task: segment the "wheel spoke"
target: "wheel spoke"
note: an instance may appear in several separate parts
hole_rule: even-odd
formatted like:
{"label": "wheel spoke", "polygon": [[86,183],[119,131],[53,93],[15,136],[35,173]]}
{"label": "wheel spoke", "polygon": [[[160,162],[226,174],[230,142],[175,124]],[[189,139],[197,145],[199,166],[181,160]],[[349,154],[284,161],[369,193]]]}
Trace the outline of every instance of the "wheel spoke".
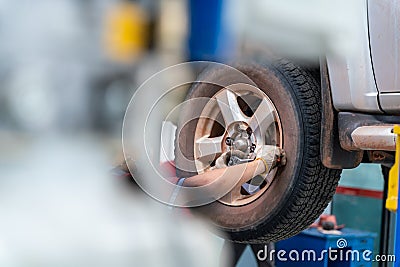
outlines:
{"label": "wheel spoke", "polygon": [[222,153],[221,143],[223,138],[223,136],[219,136],[221,137],[215,137],[211,138],[207,137],[203,137],[197,140],[196,143],[196,147],[197,151],[198,159],[207,157],[211,156],[215,156],[215,154]]}
{"label": "wheel spoke", "polygon": [[255,131],[259,130],[261,133],[265,133],[271,124],[275,122],[276,115],[276,111],[275,111],[273,106],[265,99],[263,99],[251,118],[250,119],[248,123],[252,130]]}
{"label": "wheel spoke", "polygon": [[245,121],[246,119],[245,115],[242,112],[237,101],[237,97],[235,93],[227,89],[226,89],[216,95],[217,102],[220,109],[226,125],[227,126],[234,122],[241,121]]}

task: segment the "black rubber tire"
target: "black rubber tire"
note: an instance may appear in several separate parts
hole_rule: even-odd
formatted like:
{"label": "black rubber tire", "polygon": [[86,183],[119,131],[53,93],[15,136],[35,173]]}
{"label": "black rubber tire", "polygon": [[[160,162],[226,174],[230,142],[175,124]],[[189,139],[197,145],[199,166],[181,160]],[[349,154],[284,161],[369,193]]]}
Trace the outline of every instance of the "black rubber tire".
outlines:
{"label": "black rubber tire", "polygon": [[[320,83],[308,72],[287,61],[280,60],[279,62],[258,64],[254,63],[239,64],[234,67],[248,76],[262,90],[268,95],[274,104],[282,121],[284,140],[284,147],[288,158],[286,166],[280,168],[274,181],[265,193],[256,200],[246,205],[238,207],[224,205],[217,201],[207,205],[192,209],[205,215],[220,229],[228,233],[230,239],[236,242],[255,243],[262,243],[281,240],[293,236],[306,228],[318,218],[333,197],[340,177],[341,170],[326,169],[320,159],[321,103]],[[183,155],[188,158],[193,158],[193,135],[196,124],[196,120],[184,125],[178,125],[176,148],[183,150]],[[221,89],[216,86],[199,83],[192,86],[186,99],[205,96],[210,97]],[[237,82],[234,77],[226,77],[223,70],[215,69],[206,69],[199,77],[199,81],[205,76],[216,79],[231,80],[232,84]],[[191,108],[181,114],[181,122],[193,112],[198,112],[203,107]],[[177,170],[178,177],[186,177],[194,174]],[[176,161],[178,166],[181,159],[177,156]]]}

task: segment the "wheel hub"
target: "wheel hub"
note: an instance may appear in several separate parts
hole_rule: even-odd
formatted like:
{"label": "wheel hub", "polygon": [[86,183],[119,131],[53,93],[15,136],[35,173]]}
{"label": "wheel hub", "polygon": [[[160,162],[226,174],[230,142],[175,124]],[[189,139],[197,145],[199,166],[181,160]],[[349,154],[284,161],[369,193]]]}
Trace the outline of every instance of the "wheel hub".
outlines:
{"label": "wheel hub", "polygon": [[231,159],[228,164],[230,166],[234,165],[250,160],[251,156],[254,151],[256,147],[255,142],[256,144],[256,138],[253,134],[252,130],[247,123],[243,122],[235,122],[228,127],[226,134],[225,141],[226,147],[225,152],[230,151],[237,150],[243,152],[243,156],[239,158],[237,157]]}
{"label": "wheel hub", "polygon": [[[272,102],[265,93],[259,89],[247,84],[235,84],[220,91],[209,101],[203,109],[195,131],[194,155],[196,168],[199,174],[205,172],[213,168],[213,163],[222,153],[234,150],[241,152],[231,156],[226,165],[230,166],[254,160],[254,156],[258,149],[264,145],[274,145],[282,148],[282,133],[280,119]],[[276,173],[276,169],[274,169],[265,177],[257,176],[242,185],[238,185],[230,192],[222,198],[217,200],[227,205],[239,206],[248,204],[262,195],[268,188],[272,182]]]}

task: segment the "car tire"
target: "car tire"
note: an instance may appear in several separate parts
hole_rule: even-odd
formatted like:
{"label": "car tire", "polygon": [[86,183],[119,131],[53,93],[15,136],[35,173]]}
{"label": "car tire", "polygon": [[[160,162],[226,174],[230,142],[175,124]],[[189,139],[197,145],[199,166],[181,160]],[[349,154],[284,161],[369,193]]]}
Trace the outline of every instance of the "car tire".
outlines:
{"label": "car tire", "polygon": [[[246,205],[232,206],[216,201],[200,207],[192,208],[194,212],[202,214],[220,229],[227,233],[230,239],[235,242],[254,243],[262,243],[281,240],[293,236],[306,228],[316,220],[332,199],[342,171],[325,168],[320,159],[321,104],[320,84],[310,73],[286,60],[281,60],[277,62],[263,63],[241,63],[233,66],[252,80],[260,90],[268,96],[275,106],[281,119],[283,139],[283,147],[287,155],[287,164],[277,170],[276,177],[267,190],[259,197]],[[178,128],[175,148],[181,150],[175,160],[178,167],[187,164],[184,159],[194,159],[194,134],[198,120],[192,120],[186,124],[187,119],[196,116],[203,107],[186,106],[181,113]],[[222,88],[214,84],[198,82],[191,87],[185,99],[192,99],[200,97],[212,97],[219,92]],[[236,83],[235,77],[226,72],[223,68],[212,68],[203,70],[198,79],[200,81],[204,78],[218,82],[222,81]],[[197,173],[185,171],[194,166],[185,166],[185,168],[177,168],[177,177],[188,177]]]}

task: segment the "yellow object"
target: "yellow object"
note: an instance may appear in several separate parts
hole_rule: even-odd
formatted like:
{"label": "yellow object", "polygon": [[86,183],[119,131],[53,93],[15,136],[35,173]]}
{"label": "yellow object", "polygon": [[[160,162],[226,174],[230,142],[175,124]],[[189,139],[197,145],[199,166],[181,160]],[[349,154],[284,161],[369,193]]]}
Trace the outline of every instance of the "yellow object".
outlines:
{"label": "yellow object", "polygon": [[263,163],[265,167],[265,171],[264,172],[260,174],[262,176],[267,174],[269,170],[269,167],[265,159],[263,158],[258,158],[255,160],[261,160]]}
{"label": "yellow object", "polygon": [[397,211],[398,201],[398,193],[399,175],[400,153],[400,125],[395,125],[394,128],[394,133],[397,134],[396,145],[396,150],[395,163],[393,167],[391,169],[389,173],[388,195],[386,202],[386,208],[392,212],[396,212]]}
{"label": "yellow object", "polygon": [[143,51],[147,46],[149,37],[148,28],[148,18],[145,12],[137,3],[124,1],[109,10],[109,12],[106,17],[104,39],[106,54],[113,60],[123,63],[130,63],[136,59]]}

